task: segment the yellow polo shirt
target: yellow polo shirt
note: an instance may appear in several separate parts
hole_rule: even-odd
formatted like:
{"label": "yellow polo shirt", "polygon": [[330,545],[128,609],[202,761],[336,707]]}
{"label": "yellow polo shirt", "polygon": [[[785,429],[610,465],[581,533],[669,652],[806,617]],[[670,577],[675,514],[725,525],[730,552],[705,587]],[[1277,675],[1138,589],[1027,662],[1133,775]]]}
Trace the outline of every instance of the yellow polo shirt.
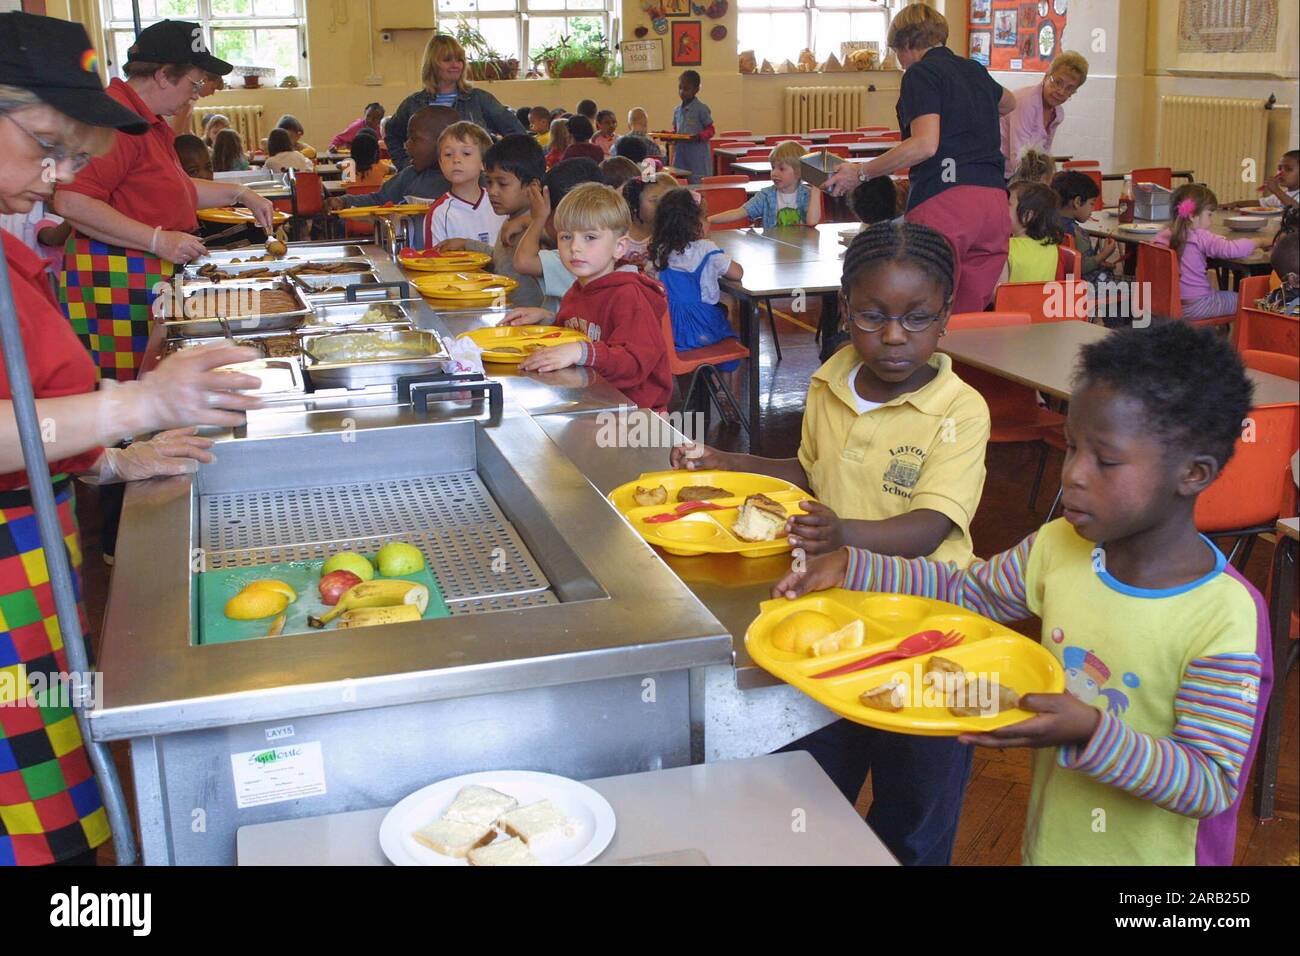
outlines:
{"label": "yellow polo shirt", "polygon": [[928,361],[939,373],[925,386],[861,414],[847,378],[861,361],[853,347],[842,348],[814,374],[807,395],[798,458],[808,476],[813,494],[844,519],[883,520],[917,509],[929,509],[948,516],[954,525],[941,545],[929,558],[966,567],[974,556],[969,527],[981,497],[985,476],[985,451],[990,432],[990,416],[984,399],[953,372],[950,357],[936,352]]}

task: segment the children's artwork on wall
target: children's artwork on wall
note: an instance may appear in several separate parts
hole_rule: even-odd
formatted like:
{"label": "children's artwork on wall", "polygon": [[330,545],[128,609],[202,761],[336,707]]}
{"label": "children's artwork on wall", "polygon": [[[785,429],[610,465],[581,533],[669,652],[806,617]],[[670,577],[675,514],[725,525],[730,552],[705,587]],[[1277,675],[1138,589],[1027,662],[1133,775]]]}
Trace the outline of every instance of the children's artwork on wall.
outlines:
{"label": "children's artwork on wall", "polygon": [[1068,0],[989,0],[986,4],[972,0],[968,25],[969,56],[994,71],[1045,72],[1053,58],[1060,53],[1067,20]]}
{"label": "children's artwork on wall", "polygon": [[661,6],[664,16],[669,17],[685,17],[690,15],[691,11],[691,5],[690,0],[662,0]]}
{"label": "children's artwork on wall", "polygon": [[673,66],[699,66],[702,62],[702,21],[675,21],[671,25],[671,61]]}

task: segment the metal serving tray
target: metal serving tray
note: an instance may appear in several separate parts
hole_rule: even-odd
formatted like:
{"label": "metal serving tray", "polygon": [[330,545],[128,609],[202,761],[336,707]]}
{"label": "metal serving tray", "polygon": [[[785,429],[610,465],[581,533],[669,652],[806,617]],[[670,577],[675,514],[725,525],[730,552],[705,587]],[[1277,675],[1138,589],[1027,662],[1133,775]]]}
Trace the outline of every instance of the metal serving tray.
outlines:
{"label": "metal serving tray", "polygon": [[[305,339],[302,347],[307,374],[316,388],[342,387],[352,389],[381,384],[394,384],[400,376],[441,372],[450,357],[439,334],[430,330],[380,330],[376,331],[315,336]],[[411,348],[411,357],[381,354],[386,346]],[[368,353],[378,357],[367,358]]]}
{"label": "metal serving tray", "polygon": [[[285,291],[293,298],[298,307],[293,310],[227,318],[227,322],[233,335],[256,334],[297,328],[312,314],[313,308],[299,287],[286,280],[255,280],[241,283],[229,282],[216,283],[196,282],[185,286],[182,308],[199,296],[214,295],[233,296],[270,291]],[[223,324],[215,318],[185,318],[170,318],[164,324],[168,336],[224,336]]]}
{"label": "metal serving tray", "polygon": [[270,272],[265,278],[274,278],[304,265],[327,263],[331,265],[342,263],[349,267],[346,271],[324,274],[323,277],[336,276],[372,271],[373,267],[370,261],[364,258],[346,258],[314,257],[310,259],[286,258],[260,262],[218,263],[200,260],[187,264],[185,268],[185,278],[203,281],[208,277],[200,275],[199,270],[208,265],[215,265],[224,272],[236,276],[264,269]]}
{"label": "metal serving tray", "polygon": [[373,328],[383,326],[410,327],[414,321],[410,310],[399,301],[359,301],[336,304],[317,305],[309,323],[303,329],[304,333],[344,331],[359,327]]}
{"label": "metal serving tray", "polygon": [[[361,246],[354,243],[334,244],[306,244],[300,245],[290,244],[284,257],[262,263],[320,260],[330,260],[344,258],[365,258],[365,253]],[[219,265],[228,264],[234,259],[246,260],[250,257],[263,256],[266,250],[260,246],[246,246],[248,247],[217,250],[210,251],[207,255],[193,261],[190,265],[199,266],[212,262]]]}
{"label": "metal serving tray", "polygon": [[825,149],[817,149],[801,157],[801,178],[811,186],[821,186],[844,160]]}
{"label": "metal serving tray", "polygon": [[[349,287],[356,286],[355,299],[370,296],[372,287],[380,285],[378,277],[374,271],[333,275],[303,276],[293,276],[292,281],[303,289],[308,298],[315,304],[334,303],[342,303],[346,300]],[[331,288],[338,291],[324,291]]]}

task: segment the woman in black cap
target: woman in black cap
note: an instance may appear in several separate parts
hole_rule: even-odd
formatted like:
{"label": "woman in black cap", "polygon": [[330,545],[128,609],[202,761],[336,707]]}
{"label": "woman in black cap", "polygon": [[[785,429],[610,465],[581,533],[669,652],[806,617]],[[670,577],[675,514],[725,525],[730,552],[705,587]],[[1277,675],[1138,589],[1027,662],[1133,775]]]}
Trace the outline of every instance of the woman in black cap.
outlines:
{"label": "woman in black cap", "polygon": [[174,275],[175,268],[207,252],[197,235],[196,209],[241,203],[249,208],[262,228],[271,230],[272,204],[241,184],[189,178],[180,166],[173,145],[175,135],[166,118],[193,103],[201,94],[209,74],[226,75],[234,67],[208,54],[198,23],[164,19],[143,30],[128,51],[124,80],[114,77],[106,93],[149,125],[142,136],[117,135],[110,152],[93,160],[75,182],[59,189],[55,210],[77,230],[68,246],[60,281],[60,298],[74,327],[95,360],[101,377],[125,381],[135,378],[149,338],[154,287]]}
{"label": "woman in black cap", "polygon": [[[255,377],[217,370],[223,365],[255,358],[253,350],[226,346],[196,348],[169,358],[142,379],[98,392],[93,364],[66,321],[44,277],[41,258],[14,235],[0,231],[0,237],[46,447],[59,515],[74,573],[81,557],[70,481],[74,474],[114,482],[194,471],[210,444],[186,425],[238,425],[257,400],[238,391],[258,386]],[[63,700],[33,690],[41,681],[68,669],[29,489],[4,365],[0,362],[0,670],[22,673],[27,685],[0,694],[0,866],[94,862],[94,848],[109,838],[109,827],[74,715]],[[149,125],[103,93],[89,39],[81,25],[20,13],[0,14],[0,213],[25,213],[37,201],[46,201],[94,156],[111,147],[116,129],[125,135],[142,135]],[[174,428],[123,449],[111,447],[126,438]]]}

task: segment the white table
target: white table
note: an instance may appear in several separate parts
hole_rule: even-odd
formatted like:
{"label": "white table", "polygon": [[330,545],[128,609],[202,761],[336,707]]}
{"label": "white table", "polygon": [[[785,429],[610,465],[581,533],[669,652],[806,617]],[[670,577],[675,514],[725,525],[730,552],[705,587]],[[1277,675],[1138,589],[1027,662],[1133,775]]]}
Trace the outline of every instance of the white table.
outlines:
{"label": "white table", "polygon": [[[898,865],[889,852],[807,752],[791,752],[586,781],[608,800],[616,815],[616,836],[594,865],[638,863],[704,863],[715,865]],[[241,827],[237,835],[237,858],[240,866],[274,865],[315,866],[388,865],[378,841],[379,826],[390,807],[372,809]]]}

